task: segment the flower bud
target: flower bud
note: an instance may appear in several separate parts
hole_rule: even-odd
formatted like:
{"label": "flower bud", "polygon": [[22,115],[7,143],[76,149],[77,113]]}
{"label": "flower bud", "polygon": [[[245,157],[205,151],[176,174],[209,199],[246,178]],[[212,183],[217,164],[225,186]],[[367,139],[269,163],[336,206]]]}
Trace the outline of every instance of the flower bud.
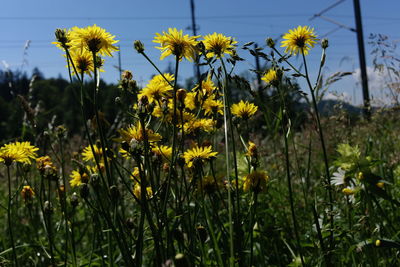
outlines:
{"label": "flower bud", "polygon": [[321,45],[323,49],[324,49],[328,48],[329,44],[329,42],[327,38],[323,38],[325,39],[322,39]]}
{"label": "flower bud", "polygon": [[274,48],[275,46],[275,41],[271,38],[270,37],[266,39],[267,46],[271,48]]}
{"label": "flower bud", "polygon": [[70,198],[70,202],[73,207],[74,207],[78,206],[79,202],[79,198],[77,194],[76,193],[75,191],[71,196]]}
{"label": "flower bud", "polygon": [[44,207],[44,213],[47,215],[49,215],[53,213],[53,207],[51,203],[52,202],[46,201],[45,200]]}
{"label": "flower bud", "polygon": [[139,40],[135,40],[134,43],[134,49],[139,53],[143,53],[145,49],[144,46],[144,44]]}

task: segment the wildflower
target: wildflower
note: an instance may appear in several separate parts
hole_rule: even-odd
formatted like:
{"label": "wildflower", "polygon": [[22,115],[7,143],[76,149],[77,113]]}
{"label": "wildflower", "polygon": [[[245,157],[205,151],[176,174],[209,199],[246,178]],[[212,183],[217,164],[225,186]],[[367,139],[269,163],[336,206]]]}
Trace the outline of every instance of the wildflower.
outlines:
{"label": "wildflower", "polygon": [[272,69],[269,69],[263,76],[261,79],[268,84],[270,84],[278,80],[278,78],[276,70]]}
{"label": "wildflower", "polygon": [[152,148],[152,152],[157,156],[163,159],[167,159],[167,160],[171,159],[172,153],[172,147],[167,146],[163,145],[155,147]]}
{"label": "wildflower", "polygon": [[[141,199],[141,186],[138,182],[134,187],[133,192],[135,196],[139,199]],[[151,198],[153,194],[151,187],[147,187],[146,190],[147,195],[146,193],[147,198]]]}
{"label": "wildflower", "polygon": [[21,191],[21,196],[24,200],[26,202],[31,201],[33,197],[35,194],[33,190],[29,185],[25,185],[25,187],[24,185]]}
{"label": "wildflower", "polygon": [[254,192],[258,193],[266,190],[266,185],[269,179],[268,175],[263,171],[252,171],[251,173],[246,176],[245,176],[243,184],[243,190],[247,192],[247,191],[251,190]]}
{"label": "wildflower", "polygon": [[168,56],[172,54],[176,56],[180,61],[184,57],[190,61],[195,57],[197,41],[196,40],[200,36],[194,36],[184,35],[182,30],[179,31],[175,28],[169,28],[167,32],[163,31],[163,34],[156,33],[156,38],[152,41],[160,44],[160,47],[155,47],[163,52],[162,53],[160,58],[161,60]]}
{"label": "wildflower", "polygon": [[72,28],[70,34],[71,42],[70,42],[73,49],[83,50],[85,49],[93,53],[99,53],[103,56],[112,56],[112,52],[120,50],[114,44],[119,41],[113,39],[116,37],[109,33],[104,29],[94,24],[93,26],[89,26],[85,28],[81,28],[75,27]]}
{"label": "wildflower", "polygon": [[184,131],[187,133],[196,133],[200,131],[209,132],[213,131],[215,125],[215,121],[212,119],[200,118],[202,119],[195,119],[191,121],[186,122],[184,125]]}
{"label": "wildflower", "polygon": [[216,100],[212,97],[208,97],[205,101],[204,100],[203,107],[205,115],[209,115],[217,113],[223,115],[223,104],[221,100]]}
{"label": "wildflower", "polygon": [[196,84],[196,86],[191,90],[195,92],[202,90],[203,95],[209,95],[213,93],[217,88],[211,78],[211,75],[208,75],[206,80],[204,80],[201,82],[201,86],[200,88],[200,84]]}
{"label": "wildflower", "polygon": [[244,102],[242,99],[240,102],[231,106],[231,110],[232,114],[243,119],[247,119],[256,113],[258,107],[252,103],[246,102],[248,101]]}
{"label": "wildflower", "polygon": [[375,246],[377,247],[381,246],[381,240],[377,239],[375,242]]}
{"label": "wildflower", "polygon": [[174,81],[174,75],[172,75],[168,73],[162,75],[169,81],[167,82],[161,75],[157,75],[152,78],[146,86],[146,87],[142,89],[138,96],[140,100],[142,96],[146,96],[150,104],[154,101],[160,101],[162,97],[166,97],[170,96],[170,92],[173,90],[172,85],[168,84]]}
{"label": "wildflower", "polygon": [[102,159],[102,151],[101,147],[97,144],[94,144],[93,147],[93,151],[90,145],[84,148],[83,153],[82,151],[83,160],[88,161],[95,161],[95,159]]}
{"label": "wildflower", "polygon": [[346,195],[354,195],[356,192],[357,191],[353,188],[347,187],[343,189],[342,188],[342,193],[344,193]]}
{"label": "wildflower", "polygon": [[254,142],[249,141],[248,151],[247,151],[246,155],[250,157],[257,157],[257,147]]}
{"label": "wildflower", "polygon": [[36,164],[37,168],[41,174],[43,176],[47,178],[52,178],[56,177],[57,173],[57,169],[54,165],[49,156],[41,156],[43,157],[36,158]]}
{"label": "wildflower", "polygon": [[69,180],[71,187],[79,186],[83,184],[85,184],[89,182],[89,178],[90,178],[88,174],[83,170],[78,170],[80,171],[74,170],[73,170],[70,176],[71,180],[70,181]]}
{"label": "wildflower", "polygon": [[338,172],[334,172],[331,180],[333,185],[340,186],[338,185],[342,185],[346,183],[346,171],[339,167],[337,171]]}
{"label": "wildflower", "polygon": [[286,47],[285,52],[291,54],[295,55],[300,52],[307,56],[309,50],[316,44],[318,40],[313,28],[305,26],[298,26],[297,28],[289,30],[289,32],[284,35],[281,47]]}
{"label": "wildflower", "polygon": [[88,74],[90,77],[94,71],[93,57],[89,51],[85,50],[80,50],[82,51],[76,50],[74,50],[70,52],[71,59],[75,68],[74,70],[73,68],[72,74],[76,75],[80,75],[84,73]]}
{"label": "wildflower", "polygon": [[[144,137],[142,127],[140,123],[138,122],[135,126],[131,125],[126,129],[120,129],[119,132],[121,136],[122,140],[130,144],[132,140],[139,142],[144,140]],[[156,142],[161,141],[162,137],[159,133],[155,133],[150,129],[146,129],[146,131],[147,137],[149,142]]]}
{"label": "wildflower", "polygon": [[215,33],[204,36],[204,40],[203,41],[205,48],[207,52],[206,57],[211,58],[215,56],[219,58],[226,54],[232,55],[234,50],[237,43],[233,38],[225,36],[222,34],[213,32]]}
{"label": "wildflower", "polygon": [[193,167],[193,164],[200,164],[205,160],[209,160],[215,157],[218,153],[219,152],[213,152],[212,150],[212,146],[203,147],[199,147],[197,146],[193,148],[186,151],[183,156],[187,165],[189,168]]}
{"label": "wildflower", "polygon": [[140,175],[139,168],[138,167],[134,167],[134,169],[130,177],[133,181],[139,182],[141,179],[140,180]]}
{"label": "wildflower", "polygon": [[9,166],[14,162],[18,162],[26,164],[30,164],[31,163],[31,159],[35,159],[37,156],[36,151],[39,149],[34,146],[31,145],[30,142],[13,142],[15,143],[10,143],[5,145],[0,148],[0,162],[4,162],[5,165]]}
{"label": "wildflower", "polygon": [[69,45],[70,41],[70,31],[66,29],[56,29],[55,34],[56,40],[57,40],[56,42],[52,42],[52,44],[54,44],[59,48],[65,50],[63,49],[67,49],[71,46]]}

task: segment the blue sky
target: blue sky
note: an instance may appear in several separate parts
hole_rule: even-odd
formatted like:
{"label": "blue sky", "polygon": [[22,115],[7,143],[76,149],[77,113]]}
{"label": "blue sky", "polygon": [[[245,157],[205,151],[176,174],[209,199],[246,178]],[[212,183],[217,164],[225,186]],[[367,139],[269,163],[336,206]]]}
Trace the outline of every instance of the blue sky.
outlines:
{"label": "blue sky", "polygon": [[[152,42],[155,33],[174,27],[181,29],[190,34],[190,1],[175,0],[167,1],[156,0],[150,1],[109,1],[99,0],[95,1],[17,0],[2,1],[0,13],[1,27],[0,48],[0,69],[22,69],[30,72],[33,67],[38,67],[46,77],[55,77],[60,74],[66,78],[67,73],[61,51],[51,45],[55,28],[69,28],[73,26],[83,27],[95,24],[104,28],[116,36],[121,47],[122,68],[132,70],[136,79],[143,84],[155,73],[154,69],[139,55],[132,48],[133,41],[137,39],[144,41],[148,55],[155,60],[162,70],[172,63],[172,58],[159,61],[160,53]],[[314,27],[319,37],[331,32],[328,36],[330,43],[325,71],[326,75],[339,71],[355,71],[358,67],[357,41],[355,33],[343,28],[332,32],[337,26],[321,19],[308,20],[316,13],[338,1],[335,0],[311,0],[303,1],[285,0],[275,1],[237,0],[225,1],[195,0],[197,21],[199,28],[198,33],[203,35],[216,32],[235,37],[239,45],[253,40],[261,46],[265,45],[265,37],[277,38],[289,29],[302,25]],[[367,65],[372,67],[371,49],[367,42],[370,33],[381,33],[387,35],[393,40],[400,40],[399,28],[400,24],[400,0],[372,1],[361,1],[365,41],[367,52]],[[347,0],[325,13],[324,16],[354,28],[353,0]],[[354,77],[349,76],[330,89],[351,96],[354,102],[359,102],[361,90]],[[106,60],[105,72],[102,77],[109,82],[117,82],[118,72],[114,66],[118,65],[118,55]],[[320,60],[320,48],[314,48],[308,57],[312,77]],[[246,51],[238,51],[239,55],[249,59],[239,64],[237,74],[249,68],[254,68],[254,61]],[[193,67],[183,62],[180,75],[183,79],[193,75]],[[27,53],[23,56],[24,46],[29,39],[30,43]],[[374,94],[374,84],[370,92]],[[294,65],[300,63],[294,59]]]}

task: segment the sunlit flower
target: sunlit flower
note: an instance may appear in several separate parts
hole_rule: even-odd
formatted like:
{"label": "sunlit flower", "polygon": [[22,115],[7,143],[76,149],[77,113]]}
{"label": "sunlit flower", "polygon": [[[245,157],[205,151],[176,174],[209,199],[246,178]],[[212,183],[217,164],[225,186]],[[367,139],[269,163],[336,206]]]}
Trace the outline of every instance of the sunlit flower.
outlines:
{"label": "sunlit flower", "polygon": [[210,132],[214,130],[215,122],[213,119],[201,118],[199,119],[195,119],[191,121],[186,122],[184,125],[184,131],[187,133],[198,133],[199,131]]}
{"label": "sunlit flower", "polygon": [[77,49],[81,50],[85,49],[91,52],[99,53],[104,56],[112,56],[112,52],[120,50],[114,44],[119,41],[113,39],[116,37],[112,35],[104,29],[94,24],[93,26],[89,26],[85,28],[73,27],[70,33],[71,43],[71,49]]}
{"label": "sunlit flower", "polygon": [[261,192],[266,190],[268,179],[269,181],[269,176],[263,171],[252,171],[251,173],[246,176],[245,176],[243,184],[243,190],[247,192],[247,191],[251,190],[254,192]]}
{"label": "sunlit flower", "polygon": [[256,113],[258,107],[252,103],[246,102],[248,101],[244,102],[242,99],[240,102],[231,106],[231,110],[232,114],[243,119],[247,119]]}
{"label": "sunlit flower", "polygon": [[30,164],[31,163],[31,159],[35,159],[37,156],[36,151],[39,149],[31,145],[30,142],[13,142],[15,143],[10,143],[5,145],[0,148],[0,162],[4,162],[6,166],[10,166],[13,162],[18,162],[26,164]]}
{"label": "sunlit flower", "polygon": [[212,150],[212,146],[204,147],[200,147],[196,146],[191,149],[187,150],[184,154],[183,157],[184,158],[186,163],[189,168],[193,167],[193,164],[200,164],[207,160],[214,158],[219,153],[217,152],[213,152]]}
{"label": "sunlit flower", "polygon": [[213,32],[215,33],[204,36],[204,38],[203,42],[207,53],[206,56],[210,58],[215,56],[219,58],[223,56],[225,54],[232,54],[234,50],[237,43],[233,38],[225,36],[222,34]]}
{"label": "sunlit flower", "polygon": [[72,50],[70,53],[71,59],[75,67],[76,68],[72,68],[72,74],[76,75],[80,75],[83,73],[87,73],[90,77],[94,71],[93,57],[88,50]]}
{"label": "sunlit flower", "polygon": [[209,95],[213,93],[217,88],[211,78],[211,75],[208,75],[206,80],[203,80],[201,83],[201,89],[200,86],[200,84],[196,84],[196,86],[191,90],[194,92],[200,91],[199,88],[202,91],[203,95]]}
{"label": "sunlit flower", "polygon": [[269,84],[277,80],[278,78],[276,70],[275,70],[271,68],[272,69],[270,69],[263,75],[261,79],[268,84]]}
{"label": "sunlit flower", "polygon": [[302,54],[307,55],[309,50],[316,44],[318,40],[313,28],[306,26],[299,26],[294,29],[290,29],[289,32],[284,35],[281,47],[286,47],[285,52],[291,54],[295,55],[299,53],[304,53]]}
{"label": "sunlit flower", "polygon": [[[130,126],[126,129],[120,129],[119,132],[121,136],[122,140],[130,144],[132,140],[135,140],[139,142],[144,141],[144,137],[142,128],[140,123],[139,122],[135,125]],[[148,137],[148,142],[156,142],[161,141],[162,137],[159,133],[155,133],[150,129],[146,129],[147,139]]]}
{"label": "sunlit flower", "polygon": [[23,198],[25,202],[31,201],[35,194],[35,193],[32,188],[28,185],[25,185],[21,190],[21,194],[22,200]]}
{"label": "sunlit flower", "polygon": [[160,44],[160,47],[155,47],[163,51],[160,58],[161,60],[168,56],[172,54],[176,56],[181,60],[184,57],[190,61],[195,57],[196,51],[195,47],[197,43],[196,39],[200,36],[195,36],[183,35],[183,31],[181,30],[178,31],[176,28],[169,28],[167,32],[163,31],[162,35],[157,32],[153,42]]}
{"label": "sunlit flower", "polygon": [[84,170],[73,170],[70,176],[71,180],[69,182],[71,186],[71,187],[80,186],[81,184],[88,183],[90,177],[89,176]]}
{"label": "sunlit flower", "polygon": [[160,101],[162,97],[169,97],[171,92],[173,89],[171,85],[168,83],[172,83],[174,80],[174,76],[170,74],[167,73],[163,76],[169,81],[167,82],[161,75],[157,75],[152,78],[146,86],[146,87],[141,90],[138,96],[139,100],[142,96],[146,96],[150,104],[154,101]]}
{"label": "sunlit flower", "polygon": [[209,97],[204,101],[203,106],[202,106],[205,112],[205,115],[209,115],[217,113],[221,113],[219,114],[223,115],[223,104],[221,100],[214,100],[213,97]]}
{"label": "sunlit flower", "polygon": [[94,154],[90,145],[84,148],[83,153],[82,151],[83,160],[87,161],[91,161],[95,162],[95,156],[96,158],[96,159],[101,160],[102,158],[102,149],[98,144],[94,144],[93,146]]}
{"label": "sunlit flower", "polygon": [[172,147],[163,145],[159,146],[157,146],[152,148],[152,151],[154,154],[162,159],[170,160],[172,155]]}

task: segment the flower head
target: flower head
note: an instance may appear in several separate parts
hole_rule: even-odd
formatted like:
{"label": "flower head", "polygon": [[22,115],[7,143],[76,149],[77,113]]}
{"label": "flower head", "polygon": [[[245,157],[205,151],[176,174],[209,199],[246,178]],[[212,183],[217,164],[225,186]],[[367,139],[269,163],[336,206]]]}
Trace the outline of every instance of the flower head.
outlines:
{"label": "flower head", "polygon": [[71,180],[69,181],[71,186],[72,187],[79,186],[85,183],[88,183],[90,177],[89,176],[84,170],[73,170],[70,176]]}
{"label": "flower head", "polygon": [[172,147],[163,145],[155,147],[152,148],[152,152],[157,156],[162,159],[170,160],[172,155]]}
{"label": "flower head", "polygon": [[33,197],[35,194],[33,190],[29,185],[25,185],[25,187],[24,185],[21,191],[21,197],[25,200],[23,201],[27,202],[31,201]]}
{"label": "flower head", "polygon": [[[120,129],[119,132],[121,136],[122,140],[130,144],[132,140],[138,141],[139,142],[144,141],[144,137],[142,127],[140,123],[137,123],[136,126],[132,125],[130,126],[126,129]],[[162,137],[159,133],[155,133],[150,129],[146,129],[146,131],[147,137],[149,142],[156,142],[161,141]]]}
{"label": "flower head", "polygon": [[167,32],[163,31],[162,34],[157,33],[153,41],[160,44],[160,47],[155,47],[163,52],[162,53],[160,58],[161,60],[168,56],[172,54],[179,58],[180,61],[184,57],[190,61],[195,57],[196,51],[196,47],[197,42],[196,40],[200,36],[195,36],[183,35],[183,31],[181,30],[178,31],[176,28],[169,28]]}
{"label": "flower head", "polygon": [[139,100],[142,96],[146,96],[150,104],[154,101],[160,101],[162,97],[168,97],[173,89],[171,85],[169,83],[173,82],[174,80],[174,75],[165,72],[164,77],[169,81],[167,82],[161,75],[157,75],[152,78],[146,86],[146,87],[142,89],[138,96]]}
{"label": "flower head", "polygon": [[289,32],[284,35],[281,47],[286,47],[285,53],[289,53],[295,55],[298,53],[302,53],[307,56],[309,50],[316,44],[318,40],[313,28],[306,26],[298,26],[297,28],[289,30]]}
{"label": "flower head", "polygon": [[254,192],[261,192],[266,190],[266,185],[269,179],[268,175],[263,171],[252,171],[251,173],[244,177],[243,190],[246,191],[252,190]]}
{"label": "flower head", "polygon": [[5,145],[0,148],[0,162],[4,162],[7,166],[9,166],[14,162],[18,162],[26,164],[30,164],[31,163],[31,159],[35,159],[37,156],[36,151],[39,149],[34,146],[31,145],[30,142],[13,142],[15,143],[10,143]]}
{"label": "flower head", "polygon": [[223,56],[225,54],[233,54],[233,52],[237,43],[238,42],[233,39],[235,38],[225,36],[222,34],[213,32],[215,33],[204,36],[204,40],[203,41],[205,48],[207,52],[206,57],[210,58],[215,56],[219,58]]}
{"label": "flower head", "polygon": [[[70,53],[71,59],[75,67],[72,72],[73,75],[80,75],[83,73],[87,73],[90,77],[94,71],[93,57],[91,53],[89,51],[85,50],[72,50]],[[75,71],[76,68],[76,73]]]}
{"label": "flower head", "polygon": [[248,101],[244,102],[242,99],[240,102],[231,106],[231,110],[232,114],[243,119],[247,119],[256,113],[258,107],[252,103],[246,102]]}
{"label": "flower head", "polygon": [[59,48],[65,50],[63,49],[68,49],[70,46],[70,30],[64,29],[56,29],[55,34],[56,40],[57,40],[56,42],[52,42],[52,44],[54,44]]}
{"label": "flower head", "polygon": [[93,147],[93,151],[90,145],[84,148],[83,153],[82,151],[83,160],[88,161],[95,161],[95,158],[100,159],[102,159],[102,151],[101,147],[97,144],[94,144]]}
{"label": "flower head", "polygon": [[118,40],[114,40],[115,36],[112,35],[104,29],[94,24],[93,26],[89,26],[85,28],[73,27],[69,35],[71,40],[70,44],[72,49],[86,50],[96,54],[99,53],[104,56],[112,56],[112,52],[120,50],[114,44],[118,42]]}
{"label": "flower head", "polygon": [[275,81],[279,79],[278,78],[276,70],[275,70],[271,68],[272,69],[270,69],[263,75],[261,79],[268,84],[270,84]]}
{"label": "flower head", "polygon": [[193,164],[199,164],[203,163],[203,161],[211,159],[215,157],[218,153],[219,152],[213,152],[211,146],[205,147],[199,147],[197,146],[193,148],[186,151],[183,156],[187,165],[189,168],[193,167]]}

